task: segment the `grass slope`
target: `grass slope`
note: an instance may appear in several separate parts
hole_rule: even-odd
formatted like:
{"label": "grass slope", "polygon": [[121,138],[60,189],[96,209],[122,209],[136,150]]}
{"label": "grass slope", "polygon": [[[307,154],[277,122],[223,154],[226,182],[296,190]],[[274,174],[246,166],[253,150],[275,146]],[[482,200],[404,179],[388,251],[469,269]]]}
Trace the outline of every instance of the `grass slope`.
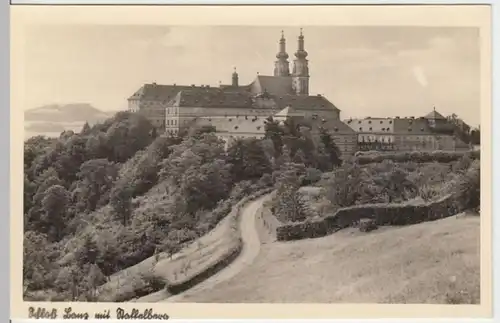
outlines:
{"label": "grass slope", "polygon": [[261,252],[254,264],[232,279],[217,285],[215,289],[195,294],[182,300],[186,302],[250,302],[373,303],[479,303],[480,287],[480,217],[467,215],[404,227],[384,227],[370,233],[362,233],[354,229],[347,229],[330,236],[322,238],[282,243],[263,244]]}

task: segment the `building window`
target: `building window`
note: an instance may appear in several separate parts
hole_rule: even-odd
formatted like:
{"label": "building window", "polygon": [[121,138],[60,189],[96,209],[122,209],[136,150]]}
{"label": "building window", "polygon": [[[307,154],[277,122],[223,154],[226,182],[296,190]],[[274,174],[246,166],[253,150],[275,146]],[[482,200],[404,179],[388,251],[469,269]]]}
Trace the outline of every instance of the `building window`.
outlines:
{"label": "building window", "polygon": [[370,127],[369,130],[372,131],[372,127]]}
{"label": "building window", "polygon": [[360,127],[359,130],[362,131],[362,127]]}

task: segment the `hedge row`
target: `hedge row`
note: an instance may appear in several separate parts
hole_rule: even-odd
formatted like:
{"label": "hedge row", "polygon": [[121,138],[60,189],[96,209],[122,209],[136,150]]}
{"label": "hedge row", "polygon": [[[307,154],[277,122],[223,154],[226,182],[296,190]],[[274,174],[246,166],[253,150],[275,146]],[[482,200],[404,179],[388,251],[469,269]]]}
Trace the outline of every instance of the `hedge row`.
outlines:
{"label": "hedge row", "polygon": [[456,161],[467,155],[472,159],[480,159],[480,150],[475,151],[436,151],[432,152],[418,151],[410,152],[388,153],[367,152],[367,153],[360,152],[356,153],[355,159],[358,164],[365,165],[363,164],[378,163],[386,160],[390,160],[396,162],[412,162],[423,163],[432,162],[447,163]]}
{"label": "hedge row", "polygon": [[175,295],[183,292],[207,279],[226,267],[238,257],[242,249],[243,245],[241,238],[241,234],[238,223],[241,210],[247,203],[264,195],[272,191],[274,188],[270,187],[257,191],[246,197],[237,203],[229,215],[231,223],[231,227],[238,234],[239,242],[233,249],[208,268],[204,268],[196,274],[183,280],[183,281],[168,284],[166,288],[169,293]]}
{"label": "hedge row", "polygon": [[407,225],[414,224],[426,221],[431,221],[451,216],[463,211],[461,201],[463,197],[456,195],[449,195],[437,201],[429,203],[409,204],[378,204],[354,206],[340,209],[334,214],[318,220],[293,224],[284,224],[277,228],[277,240],[282,241],[321,237],[327,235],[344,228],[356,225],[362,218],[373,219],[377,225]]}

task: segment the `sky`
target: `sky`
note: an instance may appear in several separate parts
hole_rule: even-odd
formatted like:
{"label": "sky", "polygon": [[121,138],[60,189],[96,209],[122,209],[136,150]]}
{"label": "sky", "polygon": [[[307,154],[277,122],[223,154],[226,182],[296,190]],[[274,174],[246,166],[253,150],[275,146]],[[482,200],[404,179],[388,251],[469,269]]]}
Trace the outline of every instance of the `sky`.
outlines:
{"label": "sky", "polygon": [[[202,84],[216,86],[221,82],[229,85],[234,66],[239,74],[240,84],[249,84],[258,75],[272,75],[281,32],[283,28],[291,63],[297,47],[298,28],[294,27],[230,26],[205,27],[197,26],[68,25],[63,26],[37,25],[26,29],[24,51],[24,110],[48,104],[88,103],[104,111],[127,109],[127,98],[145,83],[197,85]],[[433,107],[445,116],[454,113],[473,126],[479,125],[480,95],[479,28],[435,27],[382,27],[304,26],[305,48],[309,54],[310,94],[323,94],[341,110],[341,118],[358,117],[420,116],[432,111]]]}

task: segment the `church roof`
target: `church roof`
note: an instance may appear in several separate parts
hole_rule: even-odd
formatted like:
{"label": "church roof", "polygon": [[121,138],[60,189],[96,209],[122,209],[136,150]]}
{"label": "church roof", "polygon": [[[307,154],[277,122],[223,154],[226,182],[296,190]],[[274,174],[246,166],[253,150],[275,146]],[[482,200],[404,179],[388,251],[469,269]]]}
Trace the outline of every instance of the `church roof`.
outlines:
{"label": "church roof", "polygon": [[172,103],[180,107],[202,107],[206,108],[215,107],[248,108],[253,106],[252,98],[250,93],[238,92],[229,92],[216,88],[192,88],[194,89],[183,90],[178,93]]}
{"label": "church roof", "polygon": [[292,82],[292,78],[290,77],[272,76],[258,75],[251,85],[253,93],[261,93],[265,91],[271,94],[276,95],[284,95],[293,93]]}
{"label": "church roof", "polygon": [[239,92],[250,93],[250,86],[243,86],[235,87],[230,85],[226,85],[219,87],[221,88],[200,85],[196,86],[196,85],[164,85],[153,83],[149,84],[145,84],[138,89],[129,99],[141,99],[150,100],[169,101],[173,99],[181,91],[198,91],[198,93],[209,91],[219,91],[223,90],[225,92]]}
{"label": "church roof", "polygon": [[290,106],[297,110],[308,110],[312,109],[319,110],[333,110],[340,111],[336,106],[323,96],[319,95],[312,96],[302,95],[272,95],[277,104],[278,108],[283,109]]}
{"label": "church roof", "polygon": [[135,99],[158,100],[168,101],[174,98],[176,94],[180,91],[184,89],[189,89],[195,86],[175,85],[162,85],[154,83],[150,84],[145,84],[134,93],[128,100]]}
{"label": "church roof", "polygon": [[446,120],[446,118],[434,109],[434,110],[427,114],[424,118],[429,119],[435,119]]}

